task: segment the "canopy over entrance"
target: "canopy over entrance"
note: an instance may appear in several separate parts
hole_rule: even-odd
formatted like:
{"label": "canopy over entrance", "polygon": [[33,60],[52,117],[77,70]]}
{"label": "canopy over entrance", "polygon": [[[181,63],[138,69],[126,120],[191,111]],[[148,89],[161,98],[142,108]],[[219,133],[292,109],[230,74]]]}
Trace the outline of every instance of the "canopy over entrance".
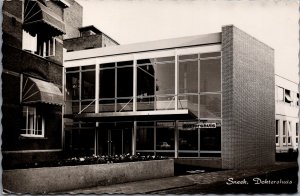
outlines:
{"label": "canopy over entrance", "polygon": [[147,111],[125,112],[120,112],[98,113],[85,113],[69,115],[65,115],[66,118],[69,118],[81,120],[104,122],[111,121],[123,121],[142,120],[140,121],[147,120],[182,120],[186,119],[197,118],[188,110],[163,110],[161,111]]}

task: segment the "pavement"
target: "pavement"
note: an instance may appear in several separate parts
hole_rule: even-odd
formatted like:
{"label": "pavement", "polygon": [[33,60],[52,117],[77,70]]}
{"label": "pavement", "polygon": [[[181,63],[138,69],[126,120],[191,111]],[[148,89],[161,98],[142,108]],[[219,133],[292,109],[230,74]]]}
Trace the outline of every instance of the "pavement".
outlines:
{"label": "pavement", "polygon": [[67,191],[59,194],[138,194],[157,193],[162,192],[166,190],[178,189],[186,187],[191,187],[197,185],[210,185],[227,182],[228,178],[239,179],[243,179],[251,177],[255,177],[269,174],[273,172],[285,170],[291,168],[299,167],[298,166],[297,162],[276,162],[276,164],[271,166],[266,166],[261,168],[257,168],[240,170],[224,170],[213,172],[201,173],[189,175],[176,176],[172,177],[156,179],[147,180],[143,181],[131,182],[106,186],[100,186],[82,189]]}

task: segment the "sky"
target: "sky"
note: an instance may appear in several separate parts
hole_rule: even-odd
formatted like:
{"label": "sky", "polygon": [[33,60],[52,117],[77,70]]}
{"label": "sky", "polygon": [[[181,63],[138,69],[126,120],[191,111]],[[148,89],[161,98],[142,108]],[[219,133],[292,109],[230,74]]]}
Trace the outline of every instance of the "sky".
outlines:
{"label": "sky", "polygon": [[93,25],[117,41],[121,44],[126,44],[187,36],[219,32],[221,32],[221,26],[232,24],[275,49],[275,73],[293,81],[298,83],[298,66],[299,62],[298,58],[299,46],[299,27],[298,23],[299,17],[299,4],[297,0],[190,0],[88,0],[77,0],[83,7],[83,26]]}

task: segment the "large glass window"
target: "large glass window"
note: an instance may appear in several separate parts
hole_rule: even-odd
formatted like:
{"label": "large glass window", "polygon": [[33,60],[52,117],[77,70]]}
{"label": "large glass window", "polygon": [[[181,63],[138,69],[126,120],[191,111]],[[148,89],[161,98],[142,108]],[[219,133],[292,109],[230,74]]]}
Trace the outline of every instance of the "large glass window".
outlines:
{"label": "large glass window", "polygon": [[161,63],[156,65],[155,71],[156,81],[156,95],[174,94],[175,92],[175,67],[174,62],[170,63],[165,63],[161,64]]}
{"label": "large glass window", "polygon": [[197,123],[195,122],[184,122],[179,128],[179,150],[193,151],[197,151],[195,152],[198,153],[198,129],[193,126]]}
{"label": "large glass window", "polygon": [[221,125],[220,121],[204,121],[199,123],[201,128],[200,129],[200,156],[220,156],[221,146]]}
{"label": "large glass window", "polygon": [[198,93],[198,60],[194,61],[196,60],[192,61],[191,60],[189,61],[180,61],[179,64],[179,93]]}
{"label": "large glass window", "polygon": [[160,57],[162,58],[150,59],[145,59],[137,60],[137,110],[161,110],[174,109],[175,105],[175,61],[175,57]]}
{"label": "large glass window", "polygon": [[131,67],[123,67],[117,69],[117,97],[132,97],[133,95],[133,68]]}
{"label": "large glass window", "polygon": [[203,92],[216,92],[221,91],[221,59],[220,58],[216,59],[200,60],[200,91]]}
{"label": "large glass window", "polygon": [[100,70],[100,79],[99,90],[100,96],[99,94],[100,99],[103,98],[115,98],[115,69],[102,69],[104,70]]}
{"label": "large glass window", "polygon": [[22,128],[23,126],[21,136],[28,137],[44,137],[45,121],[43,116],[39,110],[35,107],[25,106],[23,106],[23,109]]}
{"label": "large glass window", "polygon": [[175,145],[174,136],[175,132],[174,131],[174,122],[157,122],[156,131],[156,150],[167,151],[174,150],[174,143]]}
{"label": "large glass window", "polygon": [[154,126],[150,127],[138,127],[137,130],[137,138],[136,143],[137,141],[137,147],[136,145],[137,150],[154,150]]}
{"label": "large glass window", "polygon": [[94,104],[92,103],[95,99],[95,65],[92,65],[88,66],[76,67],[70,68],[66,68],[66,86],[67,88],[65,94],[66,100],[66,105],[65,110],[66,114],[78,113],[85,112],[95,112],[94,107],[95,108]]}
{"label": "large glass window", "polygon": [[221,95],[219,94],[209,94],[205,95],[201,95],[200,98],[200,118],[220,118],[221,116]]}
{"label": "large glass window", "polygon": [[95,71],[87,71],[80,73],[82,74],[82,78],[81,97],[82,100],[86,99],[90,99],[94,100],[95,98]]}

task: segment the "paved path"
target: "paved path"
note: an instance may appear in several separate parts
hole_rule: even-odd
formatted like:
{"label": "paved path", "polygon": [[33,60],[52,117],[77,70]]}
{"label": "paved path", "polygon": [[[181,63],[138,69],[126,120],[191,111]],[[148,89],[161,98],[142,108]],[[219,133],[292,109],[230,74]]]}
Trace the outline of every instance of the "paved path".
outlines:
{"label": "paved path", "polygon": [[107,186],[101,186],[83,189],[68,191],[62,193],[73,194],[138,194],[153,193],[165,190],[187,187],[198,185],[209,185],[222,182],[227,181],[228,178],[241,179],[253,176],[258,176],[290,168],[297,167],[297,162],[282,162],[280,163],[276,163],[275,165],[257,169],[237,170],[229,170],[189,175],[188,175],[157,179],[125,183]]}

